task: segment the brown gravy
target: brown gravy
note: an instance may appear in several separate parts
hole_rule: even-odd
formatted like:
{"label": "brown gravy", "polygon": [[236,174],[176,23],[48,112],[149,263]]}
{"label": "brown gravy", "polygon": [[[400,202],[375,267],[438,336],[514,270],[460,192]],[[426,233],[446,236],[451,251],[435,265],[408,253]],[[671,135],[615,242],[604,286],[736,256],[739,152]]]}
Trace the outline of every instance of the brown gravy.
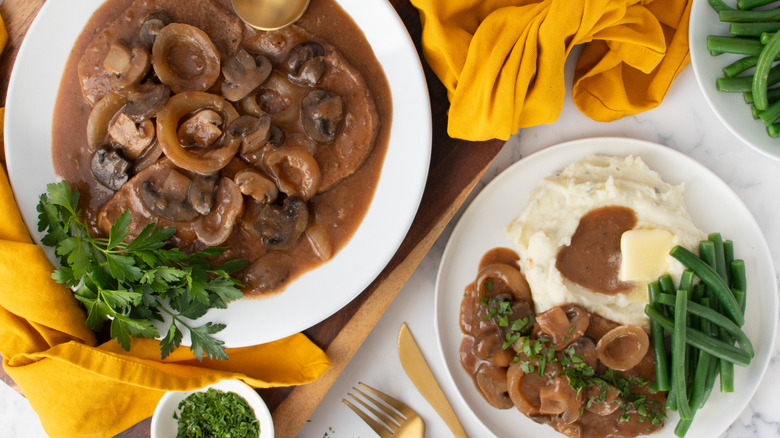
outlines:
{"label": "brown gravy", "polygon": [[[370,148],[365,159],[353,173],[339,175],[328,182],[329,186],[308,201],[310,223],[316,223],[324,230],[334,254],[347,243],[366,214],[379,178],[389,139],[392,110],[390,90],[382,68],[362,32],[347,14],[332,0],[312,0],[308,11],[295,25],[325,44],[332,45],[351,67],[358,71],[375,105],[379,125],[373,144],[360,146]],[[104,233],[98,222],[98,212],[115,194],[96,180],[90,169],[92,155],[86,148],[87,136],[85,127],[92,107],[84,98],[79,80],[79,62],[95,36],[120,17],[143,17],[144,10],[127,13],[136,5],[167,5],[177,16],[190,17],[191,24],[207,32],[226,33],[216,38],[215,44],[221,53],[229,52],[232,45],[251,44],[254,51],[262,44],[274,44],[274,36],[268,37],[246,26],[242,26],[243,40],[236,42],[227,31],[223,32],[224,17],[214,18],[198,11],[198,3],[203,3],[220,12],[229,11],[229,2],[222,0],[109,0],[95,12],[75,44],[65,69],[55,107],[52,154],[56,173],[76,187],[82,194],[80,203],[94,234]],[[269,250],[237,224],[229,238],[221,246],[229,247],[215,264],[227,259],[240,258],[249,260],[252,264],[237,275],[247,286],[246,292],[256,294],[282,290],[293,279],[323,262],[304,234],[292,248],[284,250]],[[188,239],[188,225],[176,222],[172,223],[155,218],[159,226],[174,226],[182,231],[175,236],[175,244],[186,251],[195,251],[205,246],[201,241]],[[338,164],[330,165],[329,150],[314,155],[324,170],[331,165],[331,173],[339,171]],[[127,39],[134,31],[129,24],[125,28],[120,26],[118,35]],[[132,220],[145,220],[145,216],[134,215]],[[288,34],[280,32],[279,42]],[[343,150],[330,153],[344,155]]]}
{"label": "brown gravy", "polygon": [[624,232],[634,228],[637,221],[636,213],[629,208],[620,206],[609,206],[595,209],[590,211],[581,218],[577,228],[571,239],[570,245],[560,249],[556,259],[556,268],[568,279],[591,290],[607,294],[615,294],[632,289],[633,284],[619,281],[618,276],[620,265],[620,247],[621,237]]}
{"label": "brown gravy", "polygon": [[[477,280],[466,287],[460,310],[460,327],[463,334],[459,354],[463,369],[471,376],[476,388],[489,404],[499,409],[515,408],[536,422],[549,425],[566,436],[580,438],[629,438],[650,433],[659,429],[664,422],[653,424],[647,419],[642,419],[633,405],[611,407],[605,402],[600,401],[593,383],[588,383],[581,389],[582,399],[578,417],[575,421],[566,421],[564,414],[555,415],[541,412],[542,392],[554,388],[553,382],[560,381],[562,363],[548,357],[545,371],[539,374],[537,369],[524,373],[518,384],[518,364],[529,361],[521,342],[524,337],[534,342],[539,338],[548,336],[533,319],[535,315],[533,300],[509,286],[509,282],[523,286],[512,274],[515,269],[519,274],[518,255],[508,248],[495,248],[484,254],[478,268]],[[596,376],[609,382],[607,368],[595,355],[594,347],[603,336],[620,324],[583,310],[589,323],[580,337],[571,336],[568,346],[556,352],[556,358],[564,358],[568,349],[572,347],[584,362],[591,365]],[[617,373],[619,379],[641,379],[647,383],[655,379],[655,367],[652,349],[648,351],[634,367]],[[652,393],[646,384],[632,386],[632,395],[645,397],[652,409],[664,409],[666,392]],[[504,341],[511,338],[513,321],[529,317],[530,325],[523,329],[519,340],[509,347]],[[500,310],[498,302],[510,303],[510,312]],[[531,360],[537,367],[540,361]],[[502,316],[507,317],[504,322],[499,321]]]}

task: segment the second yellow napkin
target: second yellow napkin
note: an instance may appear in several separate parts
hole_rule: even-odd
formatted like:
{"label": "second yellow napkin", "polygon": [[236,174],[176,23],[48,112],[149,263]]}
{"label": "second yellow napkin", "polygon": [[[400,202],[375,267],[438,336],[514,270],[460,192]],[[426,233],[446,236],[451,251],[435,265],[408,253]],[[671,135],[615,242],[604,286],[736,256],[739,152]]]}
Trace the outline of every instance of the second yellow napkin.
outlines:
{"label": "second yellow napkin", "polygon": [[574,46],[585,44],[577,64],[573,89],[573,100],[585,114],[597,121],[610,121],[657,106],[665,95],[672,81],[688,62],[687,27],[691,0],[536,0],[410,0],[420,12],[423,28],[423,52],[427,62],[446,87],[450,101],[448,132],[450,136],[469,140],[506,139],[520,128],[554,122],[561,112],[565,92],[564,65]]}
{"label": "second yellow napkin", "polygon": [[168,390],[184,391],[199,388],[224,379],[240,379],[257,388],[305,384],[318,378],[330,368],[331,364],[324,352],[301,333],[275,342],[251,347],[225,350],[230,359],[226,361],[212,360],[197,361],[187,347],[180,347],[162,362],[157,340],[133,339],[131,351],[125,352],[114,340],[98,346],[95,336],[85,325],[85,314],[71,292],[51,279],[52,268],[42,248],[32,243],[17,208],[4,170],[0,165],[0,352],[6,372],[18,385],[37,413],[46,432],[53,437],[98,437],[113,436],[151,415],[160,397]]}

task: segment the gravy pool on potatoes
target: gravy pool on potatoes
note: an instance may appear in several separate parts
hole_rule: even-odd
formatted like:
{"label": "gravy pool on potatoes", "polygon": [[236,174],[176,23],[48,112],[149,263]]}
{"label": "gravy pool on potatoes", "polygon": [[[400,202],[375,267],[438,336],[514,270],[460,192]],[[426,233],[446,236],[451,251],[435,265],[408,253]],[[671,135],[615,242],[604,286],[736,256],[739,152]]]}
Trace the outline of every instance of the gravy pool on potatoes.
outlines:
{"label": "gravy pool on potatoes", "polygon": [[131,236],[150,223],[177,228],[172,244],[189,253],[210,246],[228,247],[214,264],[239,257],[252,263],[236,276],[247,285],[245,292],[256,295],[283,290],[295,277],[327,260],[350,240],[366,213],[378,181],[389,138],[392,106],[389,86],[380,65],[360,29],[333,0],[313,0],[306,14],[294,25],[275,32],[260,32],[245,25],[233,12],[226,0],[109,0],[96,11],[77,40],[67,64],[56,102],[53,125],[53,158],[56,174],[74,185],[82,194],[80,203],[94,235],[103,235],[124,209],[132,212]]}

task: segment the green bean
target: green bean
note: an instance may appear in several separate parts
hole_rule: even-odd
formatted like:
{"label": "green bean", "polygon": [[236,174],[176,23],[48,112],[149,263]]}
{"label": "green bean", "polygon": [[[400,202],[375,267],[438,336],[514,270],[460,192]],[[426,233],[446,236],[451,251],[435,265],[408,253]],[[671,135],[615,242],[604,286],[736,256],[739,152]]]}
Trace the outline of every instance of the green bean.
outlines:
{"label": "green bean", "polygon": [[[669,381],[668,358],[666,352],[664,331],[662,326],[655,321],[651,321],[650,323],[653,352],[655,360],[656,376],[656,380],[653,388],[658,391],[669,391]],[[660,306],[655,305],[656,298],[660,293],[660,287],[658,282],[653,282],[648,284],[649,302],[658,309]]]}
{"label": "green bean", "polygon": [[729,34],[736,36],[749,36],[760,37],[762,33],[769,32],[775,32],[780,30],[780,21],[775,21],[773,22],[747,22],[743,23],[737,22],[733,22],[729,24]]}
{"label": "green bean", "polygon": [[741,10],[726,9],[724,10],[718,11],[720,21],[725,22],[757,22],[780,21],[780,9],[760,10],[755,11],[751,10],[747,11]]}
{"label": "green bean", "polygon": [[750,105],[751,110],[751,114],[754,120],[759,120],[763,111],[758,110],[754,105]]}
{"label": "green bean", "polygon": [[[733,241],[729,240],[723,240],[724,248],[724,254],[726,266],[730,266],[730,264],[734,259],[734,250]],[[774,100],[771,97],[770,100]],[[772,89],[771,91],[776,89]]]}
{"label": "green bean", "polygon": [[[748,91],[752,92],[753,76],[741,76],[730,78],[716,78],[716,87],[719,91],[726,92],[739,92],[743,93]],[[780,82],[780,66],[774,66],[770,71],[767,80],[767,85],[773,85]],[[753,99],[755,104],[755,94],[753,94]]]}
{"label": "green bean", "polygon": [[730,261],[730,266],[732,281],[732,285],[734,289],[745,291],[747,290],[747,284],[745,264],[744,260],[738,259]]}
{"label": "green bean", "polygon": [[689,250],[681,246],[677,245],[670,250],[670,254],[688,268],[693,270],[696,275],[700,278],[702,282],[710,288],[717,299],[722,305],[726,314],[740,327],[744,322],[744,318],[737,304],[735,299],[728,286],[713,268]]}
{"label": "green bean", "polygon": [[[736,338],[742,351],[752,358],[754,355],[754,349],[752,343],[744,332],[728,318],[714,310],[708,306],[704,306],[692,301],[687,304],[687,311],[692,314],[710,322],[723,329],[729,334]],[[656,302],[662,304],[670,306],[676,306],[675,298],[670,295],[661,293],[656,298]]]}
{"label": "green bean", "polygon": [[728,5],[722,0],[708,0],[708,2],[713,9],[717,12],[719,12],[723,10],[734,10],[734,8],[733,8]]}
{"label": "green bean", "polygon": [[776,32],[764,32],[759,36],[759,40],[763,46],[764,45],[771,39],[771,38],[774,34]]}
{"label": "green bean", "polygon": [[767,126],[767,131],[768,135],[772,138],[776,138],[780,137],[780,123],[774,123],[772,124]]}
{"label": "green bean", "polygon": [[759,56],[765,45],[759,40],[754,38],[714,35],[707,35],[707,48],[711,55],[716,56],[726,53]]}
{"label": "green bean", "polygon": [[[706,387],[708,380],[708,376],[711,360],[711,356],[706,351],[701,351],[694,376],[693,383],[693,389],[691,397],[691,405],[692,409],[700,409],[706,401],[705,396],[709,394]],[[699,327],[704,333],[710,332],[710,322],[706,319],[702,318]],[[700,300],[701,306],[709,307],[709,298],[705,297]]]}
{"label": "green bean", "polygon": [[[743,350],[732,345],[727,344],[716,338],[713,338],[699,330],[688,327],[686,330],[686,341],[697,347],[701,350],[706,351],[713,356],[729,361],[741,366],[746,366],[750,364],[751,358]],[[672,332],[675,326],[675,324],[673,320],[663,315],[650,305],[646,305],[644,310],[646,315],[652,320],[658,321],[667,331]]]}
{"label": "green bean", "polygon": [[746,56],[737,60],[723,68],[722,71],[725,77],[730,78],[735,77],[756,65],[758,58],[757,56]]}
{"label": "green bean", "polygon": [[689,428],[692,423],[692,419],[680,419],[677,424],[674,430],[675,435],[682,438],[686,435]]}
{"label": "green bean", "polygon": [[757,109],[760,119],[768,126],[772,124],[777,121],[780,117],[780,101],[776,101],[771,103],[767,109],[763,111]]}
{"label": "green bean", "polygon": [[738,9],[743,10],[747,10],[752,9],[756,7],[763,6],[778,0],[737,0],[737,5]]}
{"label": "green bean", "polygon": [[714,244],[715,256],[715,267],[717,272],[728,285],[729,278],[725,258],[723,240],[719,233],[710,233],[708,236],[708,240]]}
{"label": "green bean", "polygon": [[755,106],[761,110],[765,110],[769,106],[767,94],[769,72],[775,59],[780,52],[780,32],[776,32],[768,41],[761,52],[754,71],[752,89],[755,101]]}
{"label": "green bean", "polygon": [[664,274],[658,279],[660,290],[661,292],[672,295],[674,294],[676,290],[672,277],[668,274]]}
{"label": "green bean", "polygon": [[682,272],[681,276],[679,289],[691,290],[693,285],[694,273],[691,269],[686,269]]}
{"label": "green bean", "polygon": [[[773,102],[780,99],[780,87],[776,88],[772,88],[767,90],[767,94],[769,102]],[[744,94],[745,103],[750,104],[754,104],[754,99],[752,93],[749,91]]]}
{"label": "green bean", "polygon": [[682,420],[688,420],[692,419],[692,415],[688,399],[686,384],[685,366],[686,352],[687,314],[688,294],[687,290],[682,289],[677,291],[674,316],[674,327],[672,333],[672,390],[674,391],[677,402],[678,411]]}

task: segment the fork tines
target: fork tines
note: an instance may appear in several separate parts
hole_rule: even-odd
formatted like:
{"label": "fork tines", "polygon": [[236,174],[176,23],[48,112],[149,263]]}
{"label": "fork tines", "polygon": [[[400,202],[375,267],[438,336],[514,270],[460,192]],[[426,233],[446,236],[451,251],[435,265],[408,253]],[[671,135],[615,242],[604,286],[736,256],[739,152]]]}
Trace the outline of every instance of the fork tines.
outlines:
{"label": "fork tines", "polygon": [[361,399],[351,393],[347,394],[374,416],[369,415],[347,399],[341,400],[358,415],[377,433],[382,437],[388,437],[395,433],[402,424],[407,420],[416,415],[409,407],[396,399],[359,381],[359,385],[383,401],[383,403],[355,386],[353,390],[363,397],[371,402],[373,406]]}

